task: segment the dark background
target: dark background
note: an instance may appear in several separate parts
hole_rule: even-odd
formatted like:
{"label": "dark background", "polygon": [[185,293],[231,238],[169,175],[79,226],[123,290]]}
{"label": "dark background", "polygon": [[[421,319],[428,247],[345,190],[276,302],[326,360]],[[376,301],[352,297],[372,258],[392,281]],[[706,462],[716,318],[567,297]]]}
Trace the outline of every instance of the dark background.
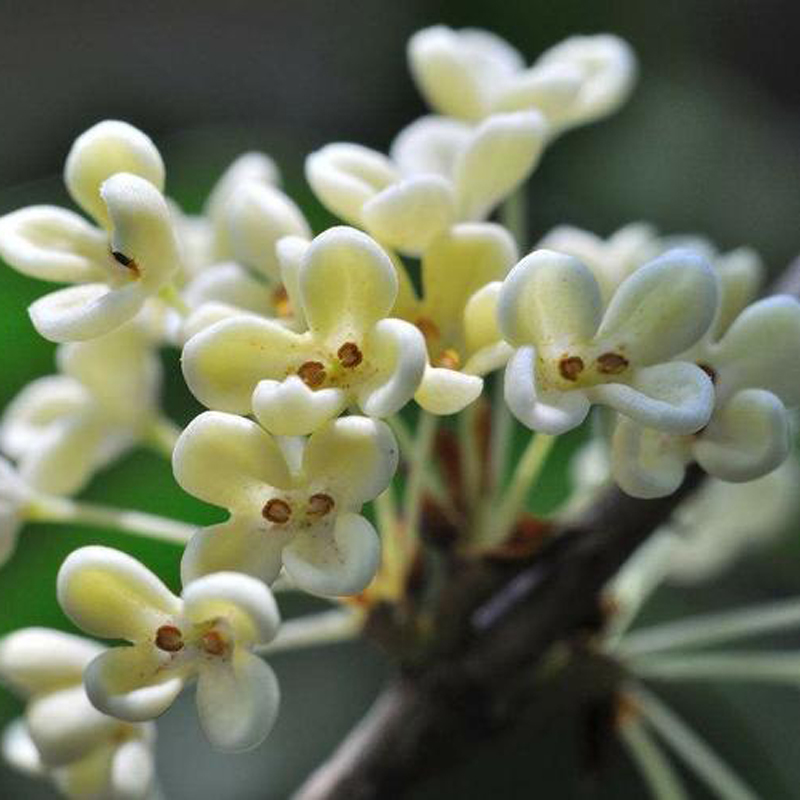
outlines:
{"label": "dark background", "polygon": [[[566,221],[606,234],[632,220],[648,220],[665,232],[706,232],[724,248],[750,243],[764,255],[771,270],[780,270],[800,249],[800,96],[797,3],[774,0],[636,2],[424,0],[339,2],[302,0],[142,2],[0,2],[0,213],[31,202],[66,202],[57,176],[74,136],[103,117],[125,118],[153,135],[168,161],[168,192],[194,210],[228,159],[244,148],[262,148],[279,158],[288,191],[321,219],[301,179],[304,153],[332,140],[351,140],[384,149],[398,130],[425,110],[406,71],[405,42],[413,30],[439,22],[487,27],[506,37],[530,59],[569,34],[611,31],[628,39],[640,57],[641,77],[632,99],[618,116],[568,134],[553,145],[530,184],[533,238]],[[378,653],[362,646],[342,646],[326,651],[275,658],[286,698],[278,728],[266,744],[248,756],[216,756],[201,739],[189,695],[160,724],[159,768],[170,798],[250,800],[284,798],[364,710],[387,669]],[[572,718],[555,721],[545,737],[528,727],[419,794],[425,798],[597,798],[643,797],[644,791],[612,741],[599,781],[580,766],[581,727]],[[795,692],[686,687],[667,696],[771,800],[800,797],[796,722],[800,705]],[[18,554],[0,575],[0,632],[27,624],[65,624],[52,598],[53,576],[63,556],[77,545],[97,540],[96,532],[49,530],[41,526],[26,530]],[[664,593],[650,614],[662,616],[798,591],[798,546],[791,538],[776,551],[748,561],[709,589]],[[28,379],[52,371],[52,347],[34,337],[23,310],[42,285],[0,271],[0,400],[6,402]],[[212,516],[173,488],[164,462],[140,452],[95,483],[87,496],[202,521]],[[177,550],[118,537],[111,541],[141,557],[176,584]],[[1,798],[49,798],[49,790],[2,771]],[[176,419],[189,418],[194,408],[176,383],[169,392]],[[5,720],[18,709],[4,693],[0,712]]]}

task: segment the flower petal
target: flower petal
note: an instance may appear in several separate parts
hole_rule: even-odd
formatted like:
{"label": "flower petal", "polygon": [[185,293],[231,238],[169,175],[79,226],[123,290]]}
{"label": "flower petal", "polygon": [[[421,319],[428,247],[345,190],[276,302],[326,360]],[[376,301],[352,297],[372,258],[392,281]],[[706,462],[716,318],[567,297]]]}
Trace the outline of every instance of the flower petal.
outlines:
{"label": "flower petal", "polygon": [[363,516],[353,513],[338,514],[333,530],[313,527],[294,537],[284,550],[283,556],[285,569],[295,584],[304,591],[321,596],[335,596],[356,594],[364,589],[374,577],[380,562],[380,540],[374,528]]}
{"label": "flower petal", "polygon": [[427,115],[416,120],[401,130],[395,138],[390,149],[391,157],[403,174],[409,176],[418,175],[439,176],[451,182],[454,175],[456,161],[460,152],[466,148],[471,140],[473,130],[471,126],[449,117]]}
{"label": "flower petal", "polygon": [[300,269],[311,242],[308,239],[296,236],[287,236],[278,240],[275,247],[280,267],[280,276],[288,298],[291,315],[299,331],[307,327],[300,297],[299,282]]}
{"label": "flower petal", "polygon": [[163,189],[165,169],[160,154],[150,138],[134,127],[122,121],[106,120],[91,127],[77,138],[71,148],[65,163],[64,178],[68,191],[77,204],[104,227],[111,228],[111,223],[100,195],[100,187],[109,177],[117,173],[131,173],[148,181],[160,191]]}
{"label": "flower petal", "polygon": [[245,268],[233,262],[225,262],[208,267],[198,274],[182,291],[183,300],[191,308],[198,308],[204,303],[215,301],[263,315],[270,315],[273,311],[270,287],[263,281],[256,278]]}
{"label": "flower petal", "polygon": [[698,462],[706,472],[723,480],[735,482],[750,481],[763,476],[775,469],[785,460],[789,453],[791,440],[788,414],[781,400],[770,392],[759,389],[746,389],[738,392],[720,408],[716,410],[709,424],[695,442],[694,453]]}
{"label": "flower petal", "polygon": [[182,362],[184,376],[189,389],[207,407],[243,414],[250,413],[252,393],[260,380],[267,378],[281,380],[289,374],[294,373],[301,364],[311,356],[309,338],[291,331],[274,321],[246,316],[220,321],[194,335],[184,346]]}
{"label": "flower petal", "polygon": [[751,303],[755,300],[765,275],[766,269],[759,255],[753,249],[742,247],[715,258],[713,263],[720,280],[720,306],[713,327],[713,341],[717,341],[722,337],[736,317]]}
{"label": "flower petal", "polygon": [[225,214],[231,200],[242,187],[252,182],[267,185],[278,185],[280,181],[280,176],[278,168],[273,159],[263,153],[256,151],[250,151],[239,156],[230,164],[214,186],[204,205],[203,215],[216,222]]}
{"label": "flower petal", "polygon": [[16,770],[32,777],[40,777],[44,774],[45,768],[35,744],[31,738],[23,718],[17,718],[7,725],[3,731],[0,747],[4,761]]}
{"label": "flower petal", "polygon": [[182,432],[173,451],[173,472],[179,485],[195,497],[224,508],[247,508],[252,503],[260,510],[265,487],[290,487],[292,480],[281,450],[274,438],[257,424],[248,419],[227,413],[210,411],[198,415]]}
{"label": "flower petal", "polygon": [[541,115],[533,110],[506,114],[497,114],[490,117],[476,129],[467,145],[458,155],[453,173],[461,218],[471,220],[483,219],[506,197],[529,176],[536,166],[544,148],[546,127]]}
{"label": "flower petal", "polygon": [[502,339],[497,320],[497,309],[502,285],[502,281],[492,281],[470,295],[463,312],[465,341],[467,352],[473,354],[485,347],[496,344]]}
{"label": "flower petal", "polygon": [[325,485],[349,507],[360,508],[362,504],[375,498],[389,486],[398,466],[399,449],[392,431],[385,423],[364,417],[351,415],[330,422],[311,435],[305,448],[302,464],[303,474],[309,485],[318,482]]}
{"label": "flower petal", "polygon": [[493,99],[491,109],[493,113],[519,111],[532,109],[541,113],[549,125],[555,127],[563,121],[565,112],[573,106],[582,88],[583,80],[583,71],[576,66],[566,63],[554,63],[547,65],[541,65],[531,68],[512,77],[498,91]]}
{"label": "flower petal", "polygon": [[422,408],[431,413],[442,415],[458,413],[480,396],[483,386],[482,378],[450,369],[427,366],[421,383],[414,397],[416,401]]}
{"label": "flower petal", "polygon": [[630,361],[643,366],[665,361],[685,351],[698,341],[709,328],[716,313],[718,301],[718,283],[710,264],[695,251],[675,248],[637,270],[626,279],[612,297],[599,328],[596,339],[600,348],[614,352],[623,352]]}
{"label": "flower petal", "polygon": [[204,664],[199,675],[197,690],[197,706],[202,728],[208,739],[216,748],[228,752],[240,752],[252,749],[262,742],[272,729],[278,713],[280,694],[277,679],[272,669],[257,656],[238,649],[230,662],[211,662]]}
{"label": "flower petal", "polygon": [[714,404],[714,387],[707,374],[697,366],[684,362],[670,362],[636,370],[631,385],[615,383],[597,385],[585,390],[592,402],[610,406],[620,413],[633,419],[645,426],[667,433],[682,435],[695,433],[707,424]]}
{"label": "flower petal", "polygon": [[154,755],[150,744],[142,739],[132,739],[124,742],[115,749],[112,762],[110,782],[114,800],[145,800],[152,797],[153,787],[155,780],[155,772]]}
{"label": "flower petal", "polygon": [[73,551],[62,564],[57,577],[57,597],[63,611],[74,623],[90,634],[105,638],[122,638],[132,641],[148,640],[159,626],[180,612],[180,602],[154,574],[134,558],[117,550],[100,546],[89,546]]}
{"label": "flower petal", "polygon": [[560,435],[580,425],[589,413],[590,405],[585,392],[577,389],[563,392],[541,392],[537,389],[535,373],[536,365],[536,352],[534,347],[521,347],[514,352],[507,365],[504,380],[504,390],[506,403],[514,416],[524,425],[533,430],[551,435]]}
{"label": "flower petal", "polygon": [[268,380],[260,381],[253,394],[253,412],[260,424],[272,434],[284,436],[309,435],[327,421],[341,413],[347,406],[347,395],[341,389],[333,388],[312,390],[298,376],[290,376],[281,382]]}

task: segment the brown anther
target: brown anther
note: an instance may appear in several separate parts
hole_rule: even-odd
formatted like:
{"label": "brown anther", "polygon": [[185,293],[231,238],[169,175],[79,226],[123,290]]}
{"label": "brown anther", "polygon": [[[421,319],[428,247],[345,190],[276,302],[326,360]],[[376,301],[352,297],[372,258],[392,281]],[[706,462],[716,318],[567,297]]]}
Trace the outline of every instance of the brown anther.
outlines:
{"label": "brown anther", "polygon": [[322,386],[326,379],[326,373],[324,365],[320,362],[316,361],[309,361],[302,364],[297,370],[297,374],[308,387],[313,389]]}
{"label": "brown anther", "polygon": [[462,362],[457,351],[452,348],[447,348],[441,352],[435,362],[436,366],[448,369],[457,370]]}
{"label": "brown anther", "polygon": [[560,360],[558,365],[560,374],[565,380],[572,381],[576,381],[581,372],[584,370],[584,362],[579,356],[566,356]]}
{"label": "brown anther", "polygon": [[308,514],[314,516],[321,517],[327,515],[334,507],[335,503],[333,499],[330,495],[323,493],[316,493],[309,498],[308,507]]}
{"label": "brown anther", "polygon": [[353,342],[346,342],[337,350],[337,357],[344,368],[353,368],[359,365],[363,359],[363,355],[357,344]]}
{"label": "brown anther", "polygon": [[640,709],[634,697],[627,693],[619,692],[616,697],[615,720],[617,726],[621,726],[634,721],[640,716]]}
{"label": "brown anther", "polygon": [[609,352],[600,355],[597,359],[598,371],[604,374],[616,375],[625,371],[629,365],[629,361],[624,357],[617,353]]}
{"label": "brown anther", "polygon": [[226,652],[227,646],[225,639],[217,630],[210,630],[201,637],[201,647],[208,654],[216,656],[221,656]]}
{"label": "brown anther", "polygon": [[291,506],[285,501],[279,498],[271,498],[264,506],[262,510],[262,516],[269,521],[275,524],[284,524],[291,518],[292,512]]}
{"label": "brown anther", "polygon": [[717,373],[715,369],[709,365],[704,363],[698,363],[697,366],[706,373],[712,382],[712,383],[716,384],[717,378]]}
{"label": "brown anther", "polygon": [[415,323],[416,327],[421,331],[426,340],[430,340],[437,339],[440,335],[439,329],[433,321],[427,318],[418,318]]}
{"label": "brown anther", "polygon": [[277,315],[282,318],[287,318],[292,316],[292,310],[290,301],[285,287],[281,286],[275,288],[272,294],[272,302],[275,308]]}
{"label": "brown anther", "polygon": [[184,646],[183,637],[180,629],[172,625],[163,625],[156,630],[155,640],[155,644],[158,649],[168,652],[179,652]]}
{"label": "brown anther", "polygon": [[139,274],[139,268],[135,260],[131,258],[119,251],[115,251],[111,250],[111,255],[118,263],[127,268],[137,275]]}

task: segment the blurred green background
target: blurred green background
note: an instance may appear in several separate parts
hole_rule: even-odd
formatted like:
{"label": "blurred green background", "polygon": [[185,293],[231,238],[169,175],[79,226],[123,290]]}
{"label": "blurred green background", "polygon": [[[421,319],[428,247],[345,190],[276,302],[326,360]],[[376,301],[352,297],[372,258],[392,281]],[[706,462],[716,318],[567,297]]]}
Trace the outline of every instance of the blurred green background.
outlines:
{"label": "blurred green background", "polygon": [[[558,139],[529,183],[532,241],[558,223],[572,223],[606,235],[631,220],[649,220],[665,232],[703,232],[725,249],[747,243],[762,252],[771,270],[778,271],[800,250],[800,97],[797,4],[772,0],[706,0],[509,3],[443,0],[325,2],[321,0],[201,0],[134,4],[0,0],[0,213],[31,203],[68,203],[58,175],[69,144],[84,129],[105,116],[126,119],[153,135],[168,164],[168,192],[189,210],[198,210],[213,180],[241,149],[260,148],[278,158],[288,192],[302,204],[318,229],[326,220],[301,179],[304,153],[332,140],[351,140],[384,149],[399,129],[424,111],[405,68],[405,41],[415,29],[435,23],[485,26],[506,37],[530,58],[568,34],[613,31],[629,40],[640,57],[641,79],[630,103],[615,117]],[[253,754],[223,757],[211,751],[198,730],[189,694],[160,723],[159,770],[169,798],[267,800],[286,797],[367,707],[388,671],[381,654],[368,646],[346,645],[274,659],[285,694],[281,719],[271,738]],[[589,774],[581,767],[580,721],[564,718],[544,735],[529,724],[418,793],[420,798],[639,798],[645,792],[613,741],[601,773]],[[800,764],[795,733],[800,699],[791,691],[686,686],[666,696],[770,800],[800,798]],[[35,526],[25,530],[13,561],[0,574],[0,633],[25,625],[67,625],[53,599],[54,576],[63,557],[78,545],[102,540],[142,558],[177,588],[178,549],[105,532]],[[794,529],[775,550],[749,558],[709,588],[662,592],[647,612],[652,619],[789,594],[800,590],[800,545]],[[4,404],[30,379],[53,371],[53,347],[35,337],[23,309],[47,288],[1,267],[0,272],[0,400]],[[164,513],[200,523],[219,518],[174,487],[168,465],[156,455],[140,451],[101,476],[85,494],[90,499]],[[198,411],[179,379],[177,353],[166,353],[168,411],[182,423]],[[0,798],[47,798],[53,793],[0,767]],[[549,480],[535,501],[546,508],[567,489],[562,476]],[[18,706],[4,691],[0,696],[1,720],[18,712]],[[294,600],[285,606],[289,616],[310,606]],[[707,796],[694,785],[692,797]]]}

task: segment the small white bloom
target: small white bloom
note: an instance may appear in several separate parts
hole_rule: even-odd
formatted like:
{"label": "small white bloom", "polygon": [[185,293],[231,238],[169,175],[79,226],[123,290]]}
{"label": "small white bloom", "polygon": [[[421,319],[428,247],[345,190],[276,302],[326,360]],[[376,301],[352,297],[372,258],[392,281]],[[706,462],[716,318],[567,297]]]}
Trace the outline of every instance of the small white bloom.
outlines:
{"label": "small white bloom", "polygon": [[398,280],[394,265],[385,252],[368,236],[350,228],[336,227],[318,236],[304,253],[297,271],[297,303],[309,330],[297,333],[275,321],[246,316],[220,321],[191,338],[183,350],[183,370],[189,388],[207,407],[239,413],[250,413],[252,393],[260,381],[260,413],[268,430],[281,435],[307,434],[354,402],[369,416],[382,417],[395,413],[412,398],[422,379],[426,362],[425,340],[419,330],[409,322],[388,318],[398,295]]}
{"label": "small white bloom", "polygon": [[505,379],[505,397],[512,412],[525,426],[550,434],[560,434],[582,423],[592,404],[606,405],[637,421],[668,432],[691,433],[706,425],[713,405],[714,393],[711,381],[698,365],[670,360],[690,347],[708,330],[717,308],[717,283],[713,271],[703,259],[689,251],[673,250],[639,269],[623,282],[604,312],[599,286],[588,268],[572,257],[541,249],[525,257],[512,269],[502,286],[498,306],[499,325],[505,339],[516,349],[508,364]]}
{"label": "small white bloom", "polygon": [[454,30],[438,24],[412,35],[408,45],[408,59],[415,82],[428,103],[437,112],[469,122],[477,122],[498,111],[536,110],[542,113],[554,132],[596,120],[616,110],[629,95],[636,73],[635,58],[629,46],[619,38],[608,34],[571,37],[546,51],[532,66],[526,69],[523,58],[512,46],[491,32],[475,29]]}
{"label": "small white bloom", "polygon": [[5,459],[0,456],[0,566],[4,565],[14,552],[19,532],[25,520],[25,510],[35,493],[33,489],[25,482],[12,465]]}
{"label": "small white bloom", "polygon": [[[363,504],[377,497],[390,483],[398,462],[398,448],[390,429],[384,423],[358,416],[345,417],[329,422],[306,439],[277,440],[249,419],[218,412],[207,412],[194,419],[180,437],[172,458],[176,480],[188,493],[231,511],[230,521],[197,532],[186,549],[182,564],[184,583],[223,569],[248,573],[268,582],[274,581],[283,565],[297,587],[319,595],[354,594],[364,589],[374,576],[380,561],[380,539],[371,524],[359,513]],[[254,400],[254,413],[260,419],[260,397],[257,389]]]}
{"label": "small white bloom", "polygon": [[156,797],[153,750],[156,730],[152,724],[134,724],[123,722],[101,713],[92,706],[81,684],[85,667],[103,652],[103,648],[91,641],[58,631],[41,628],[25,628],[0,639],[0,678],[28,701],[24,718],[12,722],[3,733],[2,752],[7,761],[27,774],[49,777],[62,793],[73,800],[143,800]]}
{"label": "small white bloom", "polygon": [[311,154],[306,160],[306,176],[317,197],[333,213],[350,223],[365,229],[380,242],[409,254],[418,255],[439,235],[455,222],[483,220],[530,175],[537,164],[544,146],[545,128],[540,114],[532,111],[493,115],[475,128],[456,120],[431,116],[421,118],[400,132],[391,147],[391,158],[359,145],[340,143],[330,144]]}
{"label": "small white bloom", "polygon": [[268,642],[275,636],[279,623],[278,610],[270,590],[262,582],[245,575],[225,572],[203,577],[186,588],[179,599],[156,576],[129,555],[104,547],[94,546],[77,549],[64,562],[58,574],[57,595],[64,612],[81,628],[97,637],[128,640],[133,646],[113,647],[91,660],[84,673],[85,690],[95,707],[107,714],[132,722],[154,719],[168,708],[187,682],[197,677],[197,705],[201,723],[210,741],[221,750],[238,751],[253,748],[267,736],[277,716],[279,696],[277,681],[271,668],[250,651],[254,646]]}
{"label": "small white bloom", "polygon": [[136,316],[146,301],[168,283],[179,266],[179,256],[169,208],[160,190],[163,184],[163,163],[154,145],[144,134],[123,122],[105,121],[82,134],[73,145],[65,165],[65,181],[72,198],[99,224],[96,228],[75,213],[52,206],[32,206],[11,213],[0,219],[0,255],[15,269],[38,278],[80,284],[48,294],[31,304],[29,311],[33,324],[42,336],[56,342],[87,340],[109,332]]}

